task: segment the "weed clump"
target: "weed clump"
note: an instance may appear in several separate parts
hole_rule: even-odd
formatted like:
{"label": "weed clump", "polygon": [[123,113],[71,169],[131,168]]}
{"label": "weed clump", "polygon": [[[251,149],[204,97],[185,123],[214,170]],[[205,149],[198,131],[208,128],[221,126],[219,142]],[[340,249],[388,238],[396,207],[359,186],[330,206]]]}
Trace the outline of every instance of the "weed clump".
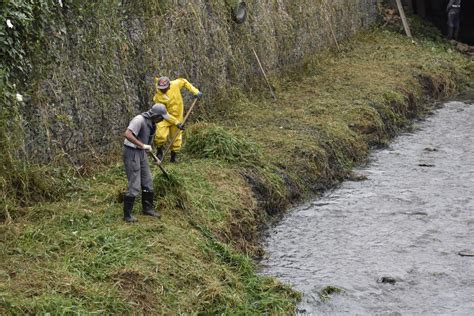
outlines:
{"label": "weed clump", "polygon": [[233,163],[238,163],[253,164],[260,163],[261,159],[261,153],[260,148],[256,144],[249,141],[241,134],[227,130],[221,126],[210,124],[201,124],[194,127],[191,137],[187,140],[186,151],[193,156],[197,158],[202,158],[222,160]]}
{"label": "weed clump", "polygon": [[319,292],[319,296],[322,301],[326,301],[329,300],[331,295],[336,294],[340,294],[344,292],[345,291],[335,286],[326,286]]}

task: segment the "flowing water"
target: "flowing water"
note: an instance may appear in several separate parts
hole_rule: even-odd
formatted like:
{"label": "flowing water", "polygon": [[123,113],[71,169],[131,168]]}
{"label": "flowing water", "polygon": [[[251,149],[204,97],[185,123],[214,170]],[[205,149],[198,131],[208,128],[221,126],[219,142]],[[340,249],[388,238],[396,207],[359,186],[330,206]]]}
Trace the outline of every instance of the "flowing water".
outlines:
{"label": "flowing water", "polygon": [[[304,294],[297,313],[316,315],[352,314],[363,315],[400,315],[411,314],[474,315],[474,257],[459,255],[460,250],[474,252],[474,105],[469,102],[448,102],[425,121],[418,123],[415,133],[401,135],[386,149],[372,153],[369,164],[356,170],[356,173],[366,176],[367,180],[359,182],[346,182],[323,197],[290,211],[277,226],[271,229],[264,241],[268,255],[261,263],[261,273],[279,278]],[[322,288],[333,286],[343,290],[325,297],[320,295]]]}

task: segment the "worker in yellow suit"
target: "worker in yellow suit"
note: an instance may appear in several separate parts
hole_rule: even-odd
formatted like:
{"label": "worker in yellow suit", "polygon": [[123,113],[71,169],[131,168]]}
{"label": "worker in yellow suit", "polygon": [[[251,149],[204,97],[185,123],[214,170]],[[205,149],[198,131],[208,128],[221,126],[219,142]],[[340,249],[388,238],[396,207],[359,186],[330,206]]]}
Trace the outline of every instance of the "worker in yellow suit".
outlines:
{"label": "worker in yellow suit", "polygon": [[[155,103],[160,103],[165,105],[167,110],[170,115],[176,118],[179,122],[183,122],[184,116],[184,107],[183,100],[180,89],[185,88],[191,92],[196,98],[202,98],[202,93],[185,79],[181,78],[172,81],[167,77],[161,77],[156,79],[155,78],[156,93],[153,99]],[[154,142],[157,148],[157,155],[160,160],[163,160],[163,146],[167,143],[168,138],[172,139],[178,132],[178,136],[171,146],[171,162],[177,163],[177,154],[181,148],[182,144],[182,129],[185,127],[181,125],[181,129],[171,122],[164,120],[155,125],[157,126]]]}

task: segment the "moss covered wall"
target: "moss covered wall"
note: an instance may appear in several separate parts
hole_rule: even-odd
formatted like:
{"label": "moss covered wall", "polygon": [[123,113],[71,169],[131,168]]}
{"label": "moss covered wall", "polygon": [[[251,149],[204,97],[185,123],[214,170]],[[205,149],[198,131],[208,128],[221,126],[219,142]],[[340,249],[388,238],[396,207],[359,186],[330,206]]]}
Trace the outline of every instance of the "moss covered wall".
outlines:
{"label": "moss covered wall", "polygon": [[302,59],[304,55],[334,44],[330,24],[339,40],[348,37],[360,28],[371,24],[375,18],[375,0],[297,0],[247,1],[249,13],[246,23],[239,25],[232,22],[228,5],[225,0],[208,1],[200,0],[121,1],[115,0],[89,1],[69,0],[52,10],[51,24],[46,26],[46,33],[32,57],[33,69],[26,86],[19,88],[21,94],[28,96],[22,106],[25,130],[25,146],[28,158],[39,161],[66,159],[81,163],[120,147],[121,135],[131,117],[151,105],[153,94],[153,76],[186,77],[205,93],[206,98],[200,113],[204,117],[225,110],[222,100],[227,98],[233,87],[243,88],[249,91],[265,87],[252,51],[254,47],[268,72],[274,76]]}

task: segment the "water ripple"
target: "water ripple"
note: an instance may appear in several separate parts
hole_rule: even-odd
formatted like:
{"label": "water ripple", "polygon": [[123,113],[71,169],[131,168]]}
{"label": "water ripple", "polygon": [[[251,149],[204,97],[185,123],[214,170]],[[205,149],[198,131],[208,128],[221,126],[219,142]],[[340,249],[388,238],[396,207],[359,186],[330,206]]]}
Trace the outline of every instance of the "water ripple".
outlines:
{"label": "water ripple", "polygon": [[[369,179],[359,182],[347,181],[340,188],[315,201],[303,205],[290,212],[276,227],[272,228],[265,241],[268,257],[261,262],[261,273],[278,277],[304,293],[304,297],[298,309],[299,313],[323,315],[344,314],[398,315],[405,314],[445,314],[472,315],[474,311],[474,258],[458,256],[461,250],[474,250],[474,106],[459,102],[449,102],[433,116],[422,123],[416,133],[400,136],[389,148],[373,153],[370,164],[355,171]],[[329,285],[337,286],[345,291],[340,295],[332,295],[330,301],[322,301],[319,294],[322,288]]]}

